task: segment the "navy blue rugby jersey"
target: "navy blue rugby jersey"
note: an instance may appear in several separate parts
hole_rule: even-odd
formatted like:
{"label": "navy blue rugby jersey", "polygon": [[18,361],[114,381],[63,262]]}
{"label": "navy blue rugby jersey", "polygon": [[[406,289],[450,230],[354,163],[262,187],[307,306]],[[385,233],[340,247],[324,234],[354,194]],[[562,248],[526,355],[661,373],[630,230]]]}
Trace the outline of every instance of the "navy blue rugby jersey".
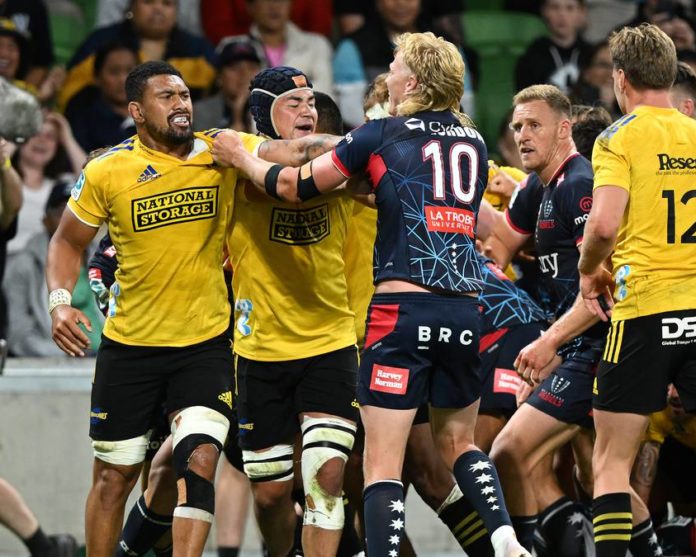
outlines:
{"label": "navy blue rugby jersey", "polygon": [[497,267],[493,261],[479,254],[478,259],[482,269],[482,273],[485,284],[484,290],[479,300],[483,308],[481,331],[482,335],[504,328],[539,322],[547,322],[550,316],[538,305],[534,301],[527,292],[518,287]]}
{"label": "navy blue rugby jersey", "polygon": [[393,117],[369,122],[346,135],[333,151],[333,163],[347,177],[363,170],[367,171],[373,185],[378,212],[377,234],[374,252],[374,283],[389,280],[403,280],[434,289],[453,292],[479,292],[483,290],[482,276],[475,249],[476,221],[481,200],[487,181],[487,149],[480,134],[474,128],[463,126],[450,111],[425,111],[406,117]]}
{"label": "navy blue rugby jersey", "polygon": [[[579,246],[583,241],[584,228],[592,206],[593,175],[591,162],[576,152],[564,161],[546,186],[534,185],[536,193],[530,192],[529,197],[539,199],[534,235],[538,266],[550,294],[556,318],[560,317],[572,306],[579,292],[579,274],[577,268],[579,257]],[[518,206],[516,202],[507,215],[509,223],[519,231],[528,230],[531,207]],[[603,337],[607,327],[597,324],[584,332],[582,336]],[[524,217],[521,213],[524,208]]]}

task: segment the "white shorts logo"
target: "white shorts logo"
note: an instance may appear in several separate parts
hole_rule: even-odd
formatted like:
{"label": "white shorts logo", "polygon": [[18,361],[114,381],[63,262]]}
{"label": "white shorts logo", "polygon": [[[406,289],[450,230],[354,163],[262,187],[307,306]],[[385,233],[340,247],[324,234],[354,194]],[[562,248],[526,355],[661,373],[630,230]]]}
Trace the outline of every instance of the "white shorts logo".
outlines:
{"label": "white shorts logo", "polygon": [[662,340],[675,340],[683,337],[684,339],[696,338],[696,316],[692,317],[682,318],[662,318]]}

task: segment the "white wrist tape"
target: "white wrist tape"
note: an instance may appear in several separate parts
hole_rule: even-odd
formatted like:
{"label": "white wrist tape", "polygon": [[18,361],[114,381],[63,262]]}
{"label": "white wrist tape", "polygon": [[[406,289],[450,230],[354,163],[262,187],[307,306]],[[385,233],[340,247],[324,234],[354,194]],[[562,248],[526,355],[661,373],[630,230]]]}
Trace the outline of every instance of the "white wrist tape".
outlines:
{"label": "white wrist tape", "polygon": [[72,299],[71,293],[66,289],[55,289],[49,293],[48,308],[50,314],[57,306],[62,305],[66,305],[70,306]]}

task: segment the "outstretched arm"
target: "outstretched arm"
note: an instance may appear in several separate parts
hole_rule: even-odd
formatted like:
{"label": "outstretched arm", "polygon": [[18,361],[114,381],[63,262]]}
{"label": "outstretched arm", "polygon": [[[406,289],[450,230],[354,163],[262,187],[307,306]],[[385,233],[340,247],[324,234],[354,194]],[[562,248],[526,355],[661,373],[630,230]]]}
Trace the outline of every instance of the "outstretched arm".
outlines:
{"label": "outstretched arm", "polygon": [[[245,150],[238,135],[232,131],[225,131],[216,137],[212,151],[213,157],[217,163],[226,166],[233,166],[239,169],[260,189],[272,196],[290,202],[302,202],[322,193],[334,190],[347,179],[333,164],[330,152],[325,153],[314,160],[305,164],[300,168],[271,163],[254,156]],[[307,155],[312,149],[317,148],[315,143],[315,147],[308,146],[306,151]]]}

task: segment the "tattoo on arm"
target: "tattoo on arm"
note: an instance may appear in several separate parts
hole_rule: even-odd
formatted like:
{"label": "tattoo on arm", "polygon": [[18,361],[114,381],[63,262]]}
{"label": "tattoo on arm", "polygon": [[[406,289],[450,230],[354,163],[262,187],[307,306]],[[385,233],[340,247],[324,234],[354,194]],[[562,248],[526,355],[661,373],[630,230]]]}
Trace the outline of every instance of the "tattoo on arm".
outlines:
{"label": "tattoo on arm", "polygon": [[343,137],[323,134],[316,134],[306,137],[305,142],[304,149],[302,154],[303,158],[301,165],[331,150]]}

